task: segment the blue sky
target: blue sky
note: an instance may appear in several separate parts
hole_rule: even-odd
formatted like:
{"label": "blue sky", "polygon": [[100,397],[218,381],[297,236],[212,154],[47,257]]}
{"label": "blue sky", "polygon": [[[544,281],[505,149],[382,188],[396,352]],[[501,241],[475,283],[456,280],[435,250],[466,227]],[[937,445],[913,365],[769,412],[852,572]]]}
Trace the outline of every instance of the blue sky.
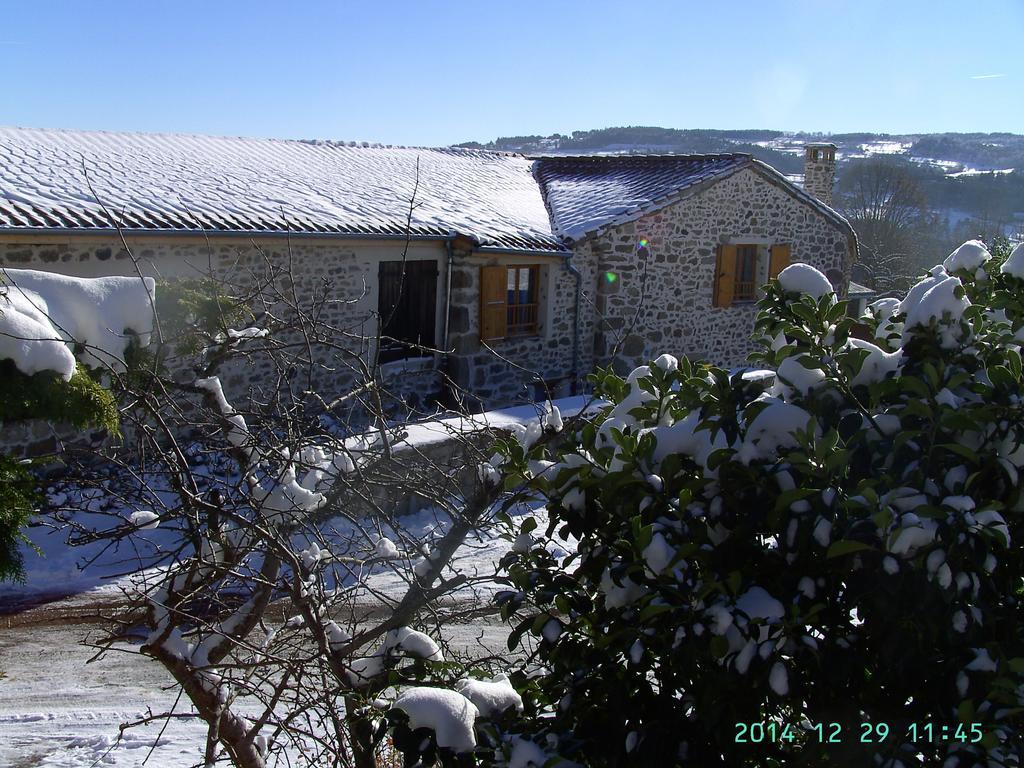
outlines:
{"label": "blue sky", "polygon": [[559,133],[618,125],[654,125],[678,128],[760,128],[832,132],[1024,131],[1024,0],[715,0],[558,1],[402,2],[178,0],[0,1],[0,54],[3,58],[0,124],[12,125],[375,141],[419,145],[438,145],[510,135]]}

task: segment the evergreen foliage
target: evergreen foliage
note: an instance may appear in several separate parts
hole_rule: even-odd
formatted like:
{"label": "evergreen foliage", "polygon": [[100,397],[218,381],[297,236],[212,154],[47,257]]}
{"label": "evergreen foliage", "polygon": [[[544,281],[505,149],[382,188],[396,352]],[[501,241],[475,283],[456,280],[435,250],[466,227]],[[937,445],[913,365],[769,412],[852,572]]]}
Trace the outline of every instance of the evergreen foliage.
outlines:
{"label": "evergreen foliage", "polygon": [[52,423],[67,423],[79,428],[101,427],[113,434],[118,434],[118,412],[114,396],[106,389],[80,364],[70,381],[64,381],[56,372],[46,371],[29,376],[18,371],[11,360],[2,360],[0,364],[0,422],[7,423],[41,418]]}
{"label": "evergreen foliage", "polygon": [[[593,377],[596,391],[612,404],[556,447],[505,445],[508,486],[524,481],[549,509],[550,526],[541,533],[531,517],[517,532],[517,548],[503,560],[510,589],[498,595],[504,618],[514,623],[508,647],[534,636],[533,674],[514,674],[526,714],[494,735],[481,731],[480,763],[502,764],[512,745],[528,741],[555,765],[830,766],[1018,766],[1024,763],[1024,551],[1020,473],[1024,468],[1021,342],[1024,337],[1024,279],[1001,273],[994,258],[978,268],[947,260],[952,277],[939,268],[900,306],[884,302],[863,318],[849,317],[845,302],[790,292],[773,280],[760,304],[757,332],[764,344],[757,360],[779,371],[772,385],[665,355],[622,380],[608,370]],[[578,544],[567,557],[553,543],[557,537]]]}
{"label": "evergreen foliage", "polygon": [[20,551],[20,544],[27,541],[22,530],[29,520],[34,508],[41,500],[36,480],[27,467],[9,456],[0,454],[0,581],[6,580],[20,582],[24,581],[23,557]]}

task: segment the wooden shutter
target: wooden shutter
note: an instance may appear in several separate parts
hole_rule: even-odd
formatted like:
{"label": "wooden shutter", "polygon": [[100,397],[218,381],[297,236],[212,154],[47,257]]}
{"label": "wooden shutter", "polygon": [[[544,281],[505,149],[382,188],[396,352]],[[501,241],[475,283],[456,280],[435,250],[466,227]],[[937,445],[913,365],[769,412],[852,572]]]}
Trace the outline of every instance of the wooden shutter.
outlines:
{"label": "wooden shutter", "polygon": [[481,268],[480,279],[480,337],[482,341],[494,340],[505,338],[507,331],[507,291],[508,271],[505,266],[486,266]]}
{"label": "wooden shutter", "polygon": [[720,245],[717,252],[715,280],[713,302],[714,307],[730,307],[733,299],[736,265],[737,249],[735,245]]}
{"label": "wooden shutter", "polygon": [[787,245],[773,245],[770,250],[769,279],[776,278],[780,272],[790,264],[791,260],[791,246]]}

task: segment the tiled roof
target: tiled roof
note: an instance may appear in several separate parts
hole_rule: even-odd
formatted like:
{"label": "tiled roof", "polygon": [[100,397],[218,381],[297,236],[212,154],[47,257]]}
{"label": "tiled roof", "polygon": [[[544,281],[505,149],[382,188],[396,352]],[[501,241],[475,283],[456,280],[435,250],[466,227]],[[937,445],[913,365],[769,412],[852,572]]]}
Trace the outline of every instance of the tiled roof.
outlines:
{"label": "tiled roof", "polygon": [[712,155],[545,156],[536,158],[534,173],[543,188],[557,235],[576,240],[609,226],[628,221],[660,207],[684,190],[702,182],[728,175],[753,163],[748,154],[719,154]]}
{"label": "tiled roof", "polygon": [[110,230],[112,214],[123,228],[134,231],[279,232],[404,236],[418,164],[418,189],[409,234],[443,237],[452,230],[476,239],[484,246],[517,249],[564,250],[554,233],[529,160],[519,155],[462,149],[422,149],[314,142],[176,135],[0,128],[0,231],[48,229]]}

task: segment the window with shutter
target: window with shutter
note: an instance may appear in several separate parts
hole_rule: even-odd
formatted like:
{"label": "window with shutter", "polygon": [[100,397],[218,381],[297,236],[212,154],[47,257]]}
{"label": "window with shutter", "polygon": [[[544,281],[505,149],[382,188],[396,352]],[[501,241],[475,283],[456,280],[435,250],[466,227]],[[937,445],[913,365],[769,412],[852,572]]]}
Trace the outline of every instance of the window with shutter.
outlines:
{"label": "window with shutter", "polygon": [[433,354],[428,350],[435,347],[437,274],[437,261],[388,261],[379,263],[378,306],[381,325],[381,340],[378,361],[385,362]]}
{"label": "window with shutter", "polygon": [[539,265],[513,265],[509,266],[489,266],[481,268],[481,323],[481,340],[489,341],[518,336],[536,335],[539,325],[540,300]]}
{"label": "window with shutter", "polygon": [[769,279],[773,279],[777,277],[780,272],[790,264],[791,254],[791,247],[788,245],[773,245],[770,250],[770,258]]}
{"label": "window with shutter", "polygon": [[713,306],[718,307],[730,307],[733,303],[754,301],[757,297],[760,286],[769,279],[775,278],[790,262],[791,246],[783,244],[774,245],[769,248],[755,244],[730,244],[719,246],[717,254]]}
{"label": "window with shutter", "polygon": [[729,307],[733,300],[736,259],[736,246],[730,245],[719,245],[717,255],[713,306],[718,307]]}

